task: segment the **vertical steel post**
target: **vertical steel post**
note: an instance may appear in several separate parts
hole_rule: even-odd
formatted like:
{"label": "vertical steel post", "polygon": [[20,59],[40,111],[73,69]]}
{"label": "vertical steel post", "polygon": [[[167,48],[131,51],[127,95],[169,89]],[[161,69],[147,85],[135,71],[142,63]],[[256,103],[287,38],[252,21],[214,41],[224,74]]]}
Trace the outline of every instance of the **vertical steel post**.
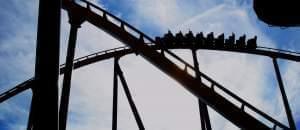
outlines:
{"label": "vertical steel post", "polygon": [[127,84],[122,71],[118,63],[117,64],[117,72],[120,79],[125,93],[128,100],[130,106],[133,113],[138,126],[140,130],[145,130],[144,126],[140,117],[138,111],[134,102],[131,95]]}
{"label": "vertical steel post", "polygon": [[112,130],[117,130],[117,119],[118,103],[118,82],[117,71],[118,59],[117,56],[114,60],[114,69],[113,84],[113,106],[112,121]]}
{"label": "vertical steel post", "polygon": [[35,104],[34,103],[38,102],[34,100],[38,99],[35,97],[34,98],[35,94],[34,95],[32,90],[32,99],[30,108],[30,112],[27,124],[27,130],[31,130],[33,127],[33,121],[35,112],[34,114],[35,110],[36,111],[34,106]]}
{"label": "vertical steel post", "polygon": [[199,110],[200,114],[201,128],[203,130],[207,130],[206,125],[205,109],[206,105],[205,107],[205,104],[204,104],[198,99]]}
{"label": "vertical steel post", "polygon": [[39,12],[38,21],[37,40],[36,55],[35,76],[35,85],[33,89],[33,96],[30,114],[30,120],[32,120],[29,125],[28,129],[39,130],[44,130],[49,129],[54,130],[58,130],[58,87],[59,65],[60,27],[61,1],[62,0],[39,0]]}
{"label": "vertical steel post", "polygon": [[284,88],[284,86],[280,72],[280,71],[276,58],[273,58],[273,63],[275,70],[276,75],[278,83],[282,97],[284,106],[288,120],[290,128],[293,130],[297,129],[296,128],[295,123],[293,118],[291,109],[290,108],[286,94]]}
{"label": "vertical steel post", "polygon": [[85,19],[76,13],[72,12],[68,12],[69,18],[69,22],[71,26],[70,31],[68,47],[66,59],[64,76],[63,81],[62,91],[60,104],[59,115],[59,126],[60,130],[65,130],[66,128],[68,112],[69,103],[70,91],[71,85],[71,81],[73,66],[74,54],[75,56],[76,42],[78,29],[79,29],[81,24],[83,23]]}
{"label": "vertical steel post", "polygon": [[[201,122],[201,126],[202,130],[211,130],[211,126],[208,112],[207,107],[207,105],[202,102],[199,100],[198,99],[199,106],[200,116]],[[197,57],[196,49],[192,49],[192,53],[194,65],[196,78],[200,80],[201,82],[201,76],[199,70],[199,63]]]}

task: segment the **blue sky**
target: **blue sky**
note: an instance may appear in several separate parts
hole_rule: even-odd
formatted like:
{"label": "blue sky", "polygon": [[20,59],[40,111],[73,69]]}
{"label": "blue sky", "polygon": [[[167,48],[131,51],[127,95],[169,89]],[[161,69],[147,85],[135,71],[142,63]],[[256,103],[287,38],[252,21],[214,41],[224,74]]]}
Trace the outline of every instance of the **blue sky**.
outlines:
{"label": "blue sky", "polygon": [[[239,35],[246,34],[250,37],[258,35],[258,45],[283,49],[300,51],[300,28],[285,28],[271,27],[258,20],[252,9],[250,0],[239,1],[235,0],[188,0],[184,1],[178,0],[117,0],[99,1],[93,0],[93,2],[113,13],[152,37],[163,35],[169,29],[174,32],[181,30],[185,32],[189,30],[207,33],[212,31],[218,34],[223,33],[227,36],[233,32]],[[139,56],[131,55],[121,59],[120,63],[147,130],[165,130],[200,129],[196,99],[178,84]],[[265,57],[233,53],[202,50],[198,52],[201,70],[221,83],[229,89],[256,106],[282,122],[287,123],[280,98],[271,60]],[[0,1],[0,86],[1,93],[17,84],[32,77],[34,70],[38,0],[11,0],[9,1]],[[107,60],[75,71],[73,75],[70,108],[70,116],[68,122],[68,129],[76,130],[87,129],[110,129],[111,125],[112,70],[113,60]],[[21,130],[26,128],[31,92],[28,91],[0,104],[0,130]],[[76,51],[76,58],[85,55],[101,50],[122,46],[123,44],[88,23],[84,23],[78,34],[78,43]],[[280,67],[295,120],[300,128],[300,106],[299,99],[300,91],[297,83],[300,79],[300,70],[299,63],[284,60],[280,60]],[[119,120],[119,126],[125,130],[137,129],[135,122],[124,96],[124,92],[120,89]],[[64,63],[69,27],[67,15],[63,10],[61,29],[61,63]],[[209,109],[214,129],[236,129],[232,124],[213,111]],[[174,51],[191,63],[190,51],[185,50]]]}

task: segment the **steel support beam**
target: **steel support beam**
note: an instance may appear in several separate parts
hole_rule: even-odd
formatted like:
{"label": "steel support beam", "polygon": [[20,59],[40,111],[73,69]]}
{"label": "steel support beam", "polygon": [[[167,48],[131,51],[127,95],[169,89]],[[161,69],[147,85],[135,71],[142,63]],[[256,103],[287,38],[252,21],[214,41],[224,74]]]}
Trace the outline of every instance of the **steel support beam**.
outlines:
{"label": "steel support beam", "polygon": [[35,104],[34,103],[38,101],[34,101],[37,99],[33,93],[33,90],[32,92],[32,99],[30,108],[30,112],[27,124],[27,130],[32,130],[33,128],[33,123],[35,115],[36,108],[34,106]]}
{"label": "steel support beam", "polygon": [[[209,116],[208,112],[207,105],[200,100],[198,98],[199,108],[201,122],[201,126],[202,130],[211,130],[211,125]],[[192,49],[192,54],[193,60],[195,71],[196,78],[200,80],[201,82],[201,77],[199,67],[199,63],[197,57],[196,49]]]}
{"label": "steel support beam", "polygon": [[145,130],[144,126],[139,114],[135,104],[129,90],[127,83],[125,79],[122,71],[117,61],[117,72],[122,84],[125,94],[128,100],[130,106],[135,118],[137,124],[140,130]]}
{"label": "steel support beam", "polygon": [[39,0],[39,12],[38,21],[37,40],[36,55],[35,78],[35,85],[33,89],[33,95],[31,112],[29,117],[30,117],[32,121],[28,129],[37,130],[58,130],[58,87],[59,65],[60,27],[61,4],[61,0]]}
{"label": "steel support beam", "polygon": [[114,69],[113,84],[113,106],[112,121],[112,130],[117,130],[117,119],[118,103],[118,76],[117,78],[118,74],[117,71],[118,67],[117,69],[118,63],[118,58],[115,58],[114,61]]}
{"label": "steel support beam", "polygon": [[65,69],[64,74],[62,90],[60,105],[59,114],[59,126],[60,130],[65,130],[66,128],[68,112],[69,103],[70,91],[71,85],[71,81],[73,66],[73,62],[75,53],[76,45],[77,34],[78,30],[85,19],[81,15],[77,14],[81,12],[76,13],[72,12],[74,13],[69,12],[69,22],[71,26],[70,31],[68,47],[66,59]]}
{"label": "steel support beam", "polygon": [[273,63],[277,79],[280,90],[280,92],[282,96],[284,106],[285,110],[288,120],[290,128],[290,129],[295,130],[296,128],[295,123],[293,118],[291,109],[290,108],[286,93],[285,92],[284,86],[281,75],[280,71],[276,58],[273,58]]}

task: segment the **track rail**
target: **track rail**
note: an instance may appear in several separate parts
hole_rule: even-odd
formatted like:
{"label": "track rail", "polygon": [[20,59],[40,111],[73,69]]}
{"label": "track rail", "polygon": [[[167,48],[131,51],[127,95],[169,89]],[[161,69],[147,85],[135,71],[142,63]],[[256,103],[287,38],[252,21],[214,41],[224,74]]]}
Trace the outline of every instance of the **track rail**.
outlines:
{"label": "track rail", "polygon": [[28,89],[33,87],[34,78],[30,78],[32,79],[27,80],[22,83],[21,83],[13,88],[5,92],[0,95],[0,103],[1,103],[10,98]]}
{"label": "track rail", "polygon": [[[135,52],[130,47],[126,46],[122,47],[120,47],[107,50],[101,51],[94,53],[75,59],[74,60],[74,68],[77,68],[90,64],[100,61],[104,59],[108,59],[117,56],[121,57],[122,56],[130,54]],[[300,53],[281,50],[281,52],[278,52],[266,50],[256,49],[258,50],[250,50],[230,49],[225,49],[207,48],[195,48],[202,50],[202,49],[206,50],[219,51],[223,51],[241,53],[251,54],[264,56],[279,58],[293,61],[300,62]],[[194,47],[190,46],[175,46],[171,47],[166,48],[168,49],[195,49]],[[154,44],[149,44],[153,49],[159,50],[162,49],[158,46]],[[59,67],[63,68],[65,64],[63,64]],[[61,69],[60,73],[63,73],[64,69]],[[284,52],[282,51],[288,52],[291,54],[283,53]],[[276,49],[270,48],[270,49],[274,50],[278,50]],[[266,48],[264,47],[258,47],[261,48]]]}

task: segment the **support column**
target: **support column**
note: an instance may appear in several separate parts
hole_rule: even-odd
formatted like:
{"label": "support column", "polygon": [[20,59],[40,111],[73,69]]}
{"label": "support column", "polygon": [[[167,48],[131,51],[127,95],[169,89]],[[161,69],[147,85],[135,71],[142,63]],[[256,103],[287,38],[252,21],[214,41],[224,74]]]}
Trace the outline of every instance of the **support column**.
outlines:
{"label": "support column", "polygon": [[140,117],[138,111],[134,102],[131,95],[127,84],[122,71],[118,63],[117,64],[117,72],[121,81],[122,85],[124,90],[130,106],[133,113],[138,126],[140,130],[145,130],[144,126]]}
{"label": "support column", "polygon": [[34,95],[32,90],[32,98],[30,109],[30,113],[28,119],[27,126],[27,130],[32,130],[33,126],[33,121],[35,116],[33,115],[36,113],[33,113],[37,110],[35,110],[35,106],[34,106],[37,101],[34,101],[38,98],[34,97],[35,95],[35,93]]}
{"label": "support column", "polygon": [[295,123],[293,118],[291,109],[290,108],[286,94],[284,88],[283,82],[281,76],[280,71],[276,58],[273,58],[273,63],[275,70],[276,75],[278,83],[282,97],[284,106],[288,120],[290,128],[293,130],[297,129],[296,128]]}
{"label": "support column", "polygon": [[[199,107],[200,114],[201,126],[202,130],[211,130],[211,126],[208,112],[207,105],[202,102],[198,99]],[[201,82],[201,76],[199,70],[199,65],[197,57],[196,49],[192,49],[192,53],[194,65],[196,78],[200,80]]]}
{"label": "support column", "polygon": [[118,75],[117,70],[118,62],[119,58],[115,58],[114,63],[114,69],[113,84],[113,106],[112,121],[112,130],[117,130],[117,119],[118,103],[118,82],[117,73]]}
{"label": "support column", "polygon": [[71,26],[69,38],[68,48],[67,53],[65,67],[63,82],[62,89],[61,99],[60,103],[59,116],[59,129],[61,130],[65,130],[66,128],[68,114],[69,100],[70,95],[71,81],[73,66],[74,54],[75,56],[76,42],[78,29],[79,29],[81,24],[84,22],[85,18],[82,17],[76,13],[72,12],[69,12],[69,22]]}
{"label": "support column", "polygon": [[28,129],[33,130],[58,130],[58,87],[59,65],[60,27],[61,1],[62,0],[39,0],[39,12],[38,21],[37,40],[36,55],[35,74],[35,86],[32,88],[33,92],[33,96],[30,114],[29,119],[30,120],[29,124]]}

